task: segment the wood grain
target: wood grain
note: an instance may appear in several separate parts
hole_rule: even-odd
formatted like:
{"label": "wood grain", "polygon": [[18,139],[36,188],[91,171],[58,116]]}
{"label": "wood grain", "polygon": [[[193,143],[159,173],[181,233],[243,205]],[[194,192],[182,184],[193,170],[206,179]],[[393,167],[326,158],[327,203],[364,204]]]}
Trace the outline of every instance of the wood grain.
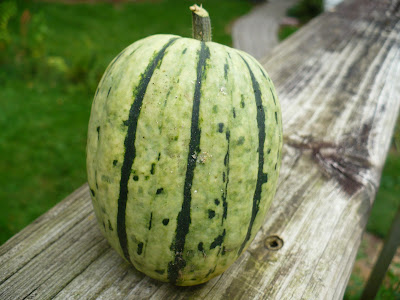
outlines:
{"label": "wood grain", "polygon": [[[145,276],[128,265],[110,248],[98,229],[93,213],[87,184],[83,186],[58,205],[15,236],[0,248],[0,299],[239,299],[342,299],[346,287],[374,197],[379,185],[380,177],[400,105],[400,1],[355,0],[344,2],[335,11],[323,14],[273,50],[272,54],[262,61],[276,85],[282,106],[285,144],[279,185],[276,198],[263,226],[248,250],[222,275],[200,286],[186,288],[160,283]],[[266,237],[277,235],[283,242],[283,247],[276,251],[270,250],[265,243]]]}

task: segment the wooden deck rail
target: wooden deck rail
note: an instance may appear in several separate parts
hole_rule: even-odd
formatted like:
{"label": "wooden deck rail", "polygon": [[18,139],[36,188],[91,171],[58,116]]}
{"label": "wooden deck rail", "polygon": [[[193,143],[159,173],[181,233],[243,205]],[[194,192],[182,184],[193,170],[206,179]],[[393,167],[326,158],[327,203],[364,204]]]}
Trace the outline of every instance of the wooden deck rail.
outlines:
{"label": "wooden deck rail", "polygon": [[87,184],[80,188],[55,207],[12,238],[0,248],[0,299],[190,299],[342,299],[379,183],[381,171],[387,154],[400,105],[400,0],[350,0],[343,3],[334,11],[328,12],[317,18],[279,46],[262,61],[276,85],[282,105],[285,143],[282,169],[276,198],[263,226],[248,250],[222,275],[201,286],[184,288],[158,282],[147,277],[130,267],[109,246],[98,229],[93,212]]}

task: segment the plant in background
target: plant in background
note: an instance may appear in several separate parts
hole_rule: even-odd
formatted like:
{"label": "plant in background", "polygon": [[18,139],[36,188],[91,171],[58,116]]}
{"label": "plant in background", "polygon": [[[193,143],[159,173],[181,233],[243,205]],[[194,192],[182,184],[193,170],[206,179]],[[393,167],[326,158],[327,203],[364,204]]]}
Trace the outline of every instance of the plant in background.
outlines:
{"label": "plant in background", "polygon": [[5,43],[9,42],[10,38],[10,35],[8,31],[8,25],[9,21],[12,17],[16,15],[17,11],[17,8],[15,2],[14,2],[8,1],[10,2],[6,2],[0,3],[0,41],[1,43]]}
{"label": "plant in background", "polygon": [[103,67],[99,62],[99,58],[94,44],[92,39],[88,36],[84,36],[82,44],[87,51],[75,54],[76,56],[73,61],[70,62],[70,66],[66,73],[68,81],[73,85],[77,85],[85,89],[90,92],[95,90],[100,79],[103,73]]}
{"label": "plant in background", "polygon": [[323,12],[323,0],[301,0],[294,6],[290,8],[287,12],[288,15],[292,17],[297,18],[302,23],[306,23],[310,20],[318,15]]}
{"label": "plant in background", "polygon": [[[46,50],[45,43],[48,33],[48,28],[45,22],[45,17],[41,12],[32,14],[30,10],[26,9],[22,12],[18,12],[18,8],[15,1],[9,1],[0,3],[0,40],[1,62],[5,70],[16,72],[21,75],[26,79],[31,77],[37,74],[46,58]],[[12,23],[17,26],[9,26]]]}
{"label": "plant in background", "polygon": [[285,39],[291,35],[299,29],[303,25],[318,15],[323,12],[324,8],[323,0],[300,0],[293,6],[287,10],[287,16],[290,18],[285,18],[284,22],[280,26],[278,33],[278,39],[281,41]]}
{"label": "plant in background", "polygon": [[8,28],[8,24],[11,18],[13,18],[17,13],[17,8],[15,2],[7,1],[9,2],[6,2],[0,3],[0,64],[4,59],[4,53],[6,48],[10,42],[11,40],[11,36]]}
{"label": "plant in background", "polygon": [[41,70],[40,66],[46,61],[46,50],[45,43],[48,33],[48,28],[46,24],[44,15],[41,13],[32,14],[29,10],[24,10],[21,15],[20,20],[20,40],[16,50],[16,63],[24,67],[26,73],[27,72],[34,77]]}
{"label": "plant in background", "polygon": [[[98,60],[91,42],[89,38],[83,46],[94,51],[87,51],[77,55],[75,59],[71,61],[67,61],[64,57],[60,56],[49,55],[46,47],[50,31],[47,25],[44,13],[41,11],[34,13],[27,8],[19,12],[15,1],[0,3],[0,62],[8,74],[14,73],[17,76],[19,76],[30,82],[35,79],[39,79],[46,82],[51,86],[61,85],[65,87],[67,82],[68,87],[78,86],[85,89],[94,90],[102,72],[95,66],[98,66]],[[8,26],[11,20],[15,26]]]}

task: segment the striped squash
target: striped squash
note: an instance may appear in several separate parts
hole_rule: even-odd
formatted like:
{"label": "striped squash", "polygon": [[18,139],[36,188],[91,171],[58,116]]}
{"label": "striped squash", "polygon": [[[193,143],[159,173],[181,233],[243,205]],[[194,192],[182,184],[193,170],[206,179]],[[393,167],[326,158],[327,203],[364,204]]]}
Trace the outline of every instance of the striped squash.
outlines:
{"label": "striped squash", "polygon": [[226,270],[249,245],[261,225],[275,193],[280,165],[282,141],[282,131],[280,107],[272,82],[260,64],[248,54],[216,43],[169,35],[154,35],[134,43],[121,52],[109,65],[99,85],[93,102],[88,130],[87,159],[88,179],[95,213],[103,234],[116,251],[137,269],[153,278],[179,285],[193,285],[203,283]]}

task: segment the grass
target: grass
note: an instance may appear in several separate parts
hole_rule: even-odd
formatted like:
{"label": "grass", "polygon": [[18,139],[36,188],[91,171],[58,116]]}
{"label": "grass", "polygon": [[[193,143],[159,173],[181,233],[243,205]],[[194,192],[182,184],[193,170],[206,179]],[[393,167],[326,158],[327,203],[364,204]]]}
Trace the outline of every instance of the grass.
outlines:
{"label": "grass", "polygon": [[392,149],[387,158],[381,179],[380,188],[379,188],[367,226],[367,231],[368,231],[382,238],[386,237],[393,219],[400,204],[400,153],[394,149]]}
{"label": "grass", "polygon": [[[9,2],[17,8],[16,13],[9,9],[11,17],[5,30],[1,25],[6,14],[4,7],[0,7],[0,96],[1,101],[0,122],[0,157],[0,245],[81,185],[86,182],[85,154],[87,125],[93,96],[98,82],[107,65],[120,51],[133,42],[152,34],[163,33],[191,36],[191,15],[188,7],[191,3],[179,0],[152,2],[145,1],[114,6],[106,3],[69,5],[56,3],[44,3],[27,1]],[[252,7],[248,1],[236,0],[204,1],[212,18],[214,41],[228,45],[232,43],[230,33],[226,30],[235,18],[246,13]]]}
{"label": "grass", "polygon": [[[398,277],[393,271],[389,269],[385,277],[384,284],[380,287],[376,296],[374,300],[393,300],[400,299],[400,282]],[[344,298],[344,300],[360,300],[364,287],[366,283],[359,275],[352,273]]]}
{"label": "grass", "polygon": [[287,16],[297,19],[300,25],[281,25],[278,31],[278,40],[282,41],[297,31],[302,26],[323,12],[324,6],[324,0],[299,0],[296,4],[291,7],[287,10]]}
{"label": "grass", "polygon": [[300,28],[299,26],[289,25],[283,25],[285,26],[281,26],[278,31],[278,40],[281,41],[282,41],[287,38],[294,33]]}

